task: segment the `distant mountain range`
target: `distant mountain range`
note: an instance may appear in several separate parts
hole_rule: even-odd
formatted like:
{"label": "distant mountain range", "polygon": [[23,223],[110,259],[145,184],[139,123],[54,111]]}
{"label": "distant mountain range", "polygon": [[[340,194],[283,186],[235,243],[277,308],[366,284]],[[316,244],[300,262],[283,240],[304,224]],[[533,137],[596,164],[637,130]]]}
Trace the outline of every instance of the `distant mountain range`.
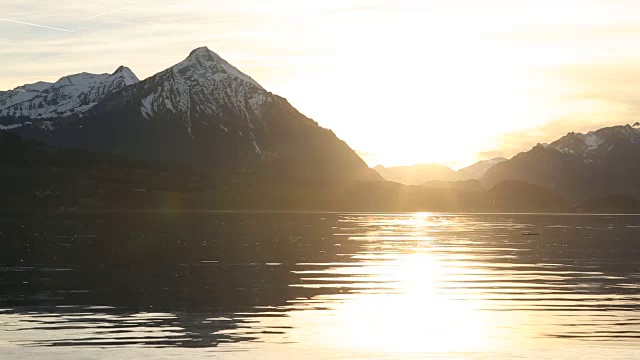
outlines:
{"label": "distant mountain range", "polygon": [[408,185],[428,185],[432,182],[440,182],[463,181],[476,179],[480,179],[490,168],[499,163],[508,159],[501,157],[482,161],[456,171],[446,166],[437,164],[421,164],[410,166],[384,167],[379,165],[374,168],[384,179]]}
{"label": "distant mountain range", "polygon": [[538,144],[530,150],[519,154],[510,159],[500,158],[479,162],[466,168],[456,171],[441,165],[421,165],[385,168],[380,166],[375,168],[385,179],[409,185],[421,185],[433,188],[474,191],[487,190],[506,181],[515,180],[550,189],[572,201],[583,201],[594,197],[607,198],[618,196],[640,199],[640,122],[633,125],[613,126],[586,133],[570,133],[549,144]]}
{"label": "distant mountain range", "polygon": [[193,50],[185,60],[140,82],[127,67],[121,67],[112,74],[80,74],[67,76],[52,84],[40,82],[0,93],[0,129],[8,129],[25,138],[40,140],[52,146],[72,147],[125,156],[134,159],[192,167],[205,170],[244,171],[267,173],[280,177],[322,180],[381,180],[348,145],[336,137],[334,133],[301,114],[283,98],[269,92],[249,76],[241,72],[206,47]]}

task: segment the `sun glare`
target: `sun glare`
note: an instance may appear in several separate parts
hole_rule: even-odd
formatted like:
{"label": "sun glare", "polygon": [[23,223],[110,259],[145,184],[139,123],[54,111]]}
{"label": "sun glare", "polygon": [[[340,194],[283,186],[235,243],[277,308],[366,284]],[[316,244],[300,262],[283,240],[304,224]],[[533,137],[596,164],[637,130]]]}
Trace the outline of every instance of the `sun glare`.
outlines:
{"label": "sun glare", "polygon": [[[399,353],[454,353],[476,351],[481,351],[484,346],[488,346],[486,330],[489,327],[481,313],[463,302],[449,299],[438,293],[437,282],[444,269],[427,253],[404,256],[386,265],[394,273],[384,275],[395,278],[398,282],[392,294],[373,294],[359,297],[350,302],[345,303],[341,310],[348,319],[349,327],[344,329],[336,329],[338,336],[354,347],[382,352]],[[418,307],[421,311],[415,312]]]}
{"label": "sun glare", "polygon": [[[331,279],[359,278],[362,283],[353,285],[352,290],[339,295],[323,296],[324,300],[334,299],[332,308],[319,319],[306,312],[297,312],[292,315],[300,323],[311,323],[322,328],[323,337],[312,339],[321,348],[339,348],[342,353],[365,351],[375,354],[459,354],[482,351],[496,345],[492,332],[498,325],[498,319],[483,311],[484,303],[454,298],[441,288],[444,283],[463,279],[469,272],[463,262],[455,261],[450,262],[444,261],[433,252],[431,232],[443,227],[456,228],[457,224],[425,212],[407,216],[381,216],[374,230],[351,240],[360,241],[385,238],[384,244],[378,241],[365,243],[372,248],[356,256],[363,266],[351,266],[331,268],[321,272],[324,286],[329,286]],[[393,233],[394,237],[385,237],[386,232]],[[309,277],[307,281],[317,281],[318,278]],[[385,243],[393,246],[387,249]],[[314,272],[304,272],[309,276]],[[332,319],[341,319],[337,323]]]}
{"label": "sun glare", "polygon": [[[490,39],[465,37],[477,24],[472,22],[441,32],[436,24],[417,27],[423,36],[419,44],[412,44],[416,39],[407,39],[406,25],[377,28],[365,38],[354,39],[340,35],[350,33],[350,24],[338,22],[329,34],[323,34],[322,43],[328,37],[335,41],[337,55],[330,60],[293,64],[305,70],[273,84],[277,91],[291,95],[293,102],[323,125],[332,129],[359,151],[370,165],[411,165],[417,163],[443,163],[454,167],[465,166],[478,160],[478,152],[499,147],[499,135],[541,125],[561,115],[563,109],[553,102],[558,89],[550,92],[547,88],[559,88],[561,84],[542,73],[535,63],[555,60],[551,58],[531,59],[537,55],[525,50],[518,51],[507,44]],[[378,20],[397,24],[406,16],[408,22],[418,22],[417,15],[399,15],[395,20],[378,16]],[[548,56],[553,56],[553,50],[549,50]]]}

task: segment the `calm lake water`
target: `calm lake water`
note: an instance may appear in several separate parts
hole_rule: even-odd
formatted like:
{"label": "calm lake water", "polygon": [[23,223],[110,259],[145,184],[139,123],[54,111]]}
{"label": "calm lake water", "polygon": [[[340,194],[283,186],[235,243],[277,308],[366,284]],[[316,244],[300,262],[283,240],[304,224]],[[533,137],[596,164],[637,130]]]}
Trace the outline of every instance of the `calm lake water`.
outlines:
{"label": "calm lake water", "polygon": [[393,214],[153,213],[108,214],[60,215],[0,214],[0,358],[59,358],[63,359],[120,358],[339,358],[436,358],[627,359],[640,358],[640,216]]}

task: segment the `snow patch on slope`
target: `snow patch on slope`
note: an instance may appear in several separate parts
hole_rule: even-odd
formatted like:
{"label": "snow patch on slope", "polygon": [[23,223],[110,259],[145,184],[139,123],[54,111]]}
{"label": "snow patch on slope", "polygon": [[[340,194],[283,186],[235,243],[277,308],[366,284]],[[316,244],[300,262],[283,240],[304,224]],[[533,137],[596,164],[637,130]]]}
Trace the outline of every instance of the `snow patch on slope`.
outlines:
{"label": "snow patch on slope", "polygon": [[7,125],[5,126],[0,124],[0,130],[8,130],[18,128],[23,126],[23,124],[17,124]]}
{"label": "snow patch on slope", "polygon": [[141,102],[142,102],[141,111],[143,116],[148,119],[148,117],[153,115],[152,105],[154,97],[154,94],[151,94],[143,98]]}
{"label": "snow patch on slope", "polygon": [[604,140],[600,137],[594,132],[589,132],[588,134],[584,135],[584,140],[585,144],[589,150],[597,149],[600,145],[604,143]]}
{"label": "snow patch on slope", "polygon": [[253,141],[253,143],[256,153],[261,154],[262,154],[262,152],[257,143],[255,142],[257,141]]}

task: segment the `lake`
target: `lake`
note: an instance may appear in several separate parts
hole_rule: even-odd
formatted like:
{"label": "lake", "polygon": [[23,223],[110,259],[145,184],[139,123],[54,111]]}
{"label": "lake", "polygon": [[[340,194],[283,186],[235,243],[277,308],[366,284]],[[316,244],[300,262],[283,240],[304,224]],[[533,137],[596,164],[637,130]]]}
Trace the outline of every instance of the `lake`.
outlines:
{"label": "lake", "polygon": [[440,358],[463,359],[530,358],[632,359],[640,356],[640,216],[592,215],[473,214],[193,213],[4,214],[0,215],[0,358],[118,359],[123,358],[327,358]]}

